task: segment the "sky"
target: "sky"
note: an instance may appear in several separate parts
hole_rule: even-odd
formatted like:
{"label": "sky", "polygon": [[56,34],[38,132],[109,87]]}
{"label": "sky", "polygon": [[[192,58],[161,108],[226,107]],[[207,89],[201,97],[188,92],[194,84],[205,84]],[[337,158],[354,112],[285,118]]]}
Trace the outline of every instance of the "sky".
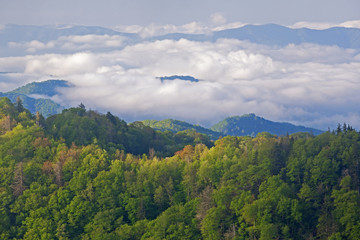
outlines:
{"label": "sky", "polygon": [[221,13],[228,22],[242,22],[255,24],[272,23],[290,25],[300,21],[315,22],[327,22],[336,23],[359,19],[360,1],[356,0],[274,0],[172,0],[91,0],[30,0],[0,0],[0,24],[6,24],[10,23],[17,24],[33,24],[37,25],[56,24],[78,24],[104,26],[131,25],[166,24],[182,25],[192,22],[212,23],[212,14]]}
{"label": "sky", "polygon": [[[74,86],[69,90],[60,90],[61,94],[54,96],[53,100],[65,106],[77,106],[81,101],[88,108],[102,112],[110,111],[126,121],[173,118],[205,126],[209,126],[229,116],[253,113],[274,121],[284,121],[325,130],[329,127],[334,129],[338,123],[346,122],[360,130],[360,94],[360,50],[307,43],[278,46],[269,46],[233,39],[220,39],[215,42],[197,42],[183,39],[177,40],[145,41],[129,44],[127,37],[90,34],[83,36],[78,35],[62,36],[49,40],[32,39],[27,41],[13,39],[5,44],[7,54],[0,56],[0,92],[4,92],[33,81],[41,81],[53,78],[68,80]],[[334,26],[355,27],[360,28],[360,0],[319,0],[315,1],[269,0],[238,1],[232,0],[213,1],[205,0],[190,0],[92,1],[14,0],[8,1],[0,0],[0,35],[6,24],[58,25],[74,24],[104,26],[121,31],[138,33],[143,38],[173,32],[200,33],[242,26],[247,23],[256,24],[275,23],[293,27],[307,27],[322,29]],[[189,75],[201,80],[197,83],[178,80],[160,82],[158,76]]]}

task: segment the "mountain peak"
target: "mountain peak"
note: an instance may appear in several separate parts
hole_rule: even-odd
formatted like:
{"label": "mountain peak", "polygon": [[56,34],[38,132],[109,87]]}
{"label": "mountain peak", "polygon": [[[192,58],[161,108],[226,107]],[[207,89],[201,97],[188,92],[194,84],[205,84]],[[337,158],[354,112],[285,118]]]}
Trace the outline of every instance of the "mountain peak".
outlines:
{"label": "mountain peak", "polygon": [[159,80],[160,78],[161,82],[163,82],[167,80],[180,80],[194,82],[199,82],[199,80],[191,76],[175,75],[171,75],[173,76],[167,76],[159,77]]}
{"label": "mountain peak", "polygon": [[180,120],[168,119],[158,121],[156,120],[146,120],[140,121],[146,126],[148,126],[154,129],[162,131],[170,131],[175,133],[180,131],[189,130],[194,130],[200,133],[208,135],[212,140],[216,140],[220,137],[221,133],[216,132],[198,125],[194,125]]}
{"label": "mountain peak", "polygon": [[70,87],[70,83],[64,80],[46,80],[48,81],[38,82],[33,82],[20,87],[19,87],[9,93],[14,93],[28,95],[34,94],[43,95],[51,97],[57,94],[58,94],[57,89],[59,88]]}
{"label": "mountain peak", "polygon": [[58,113],[64,108],[50,99],[52,97],[59,94],[58,89],[61,88],[71,87],[71,84],[69,82],[62,80],[48,80],[41,82],[33,82],[20,87],[12,91],[5,93],[0,93],[0,97],[7,97],[13,102],[15,102],[17,97],[19,97],[22,99],[24,107],[28,109],[34,115],[37,111],[45,117]]}
{"label": "mountain peak", "polygon": [[297,126],[289,123],[275,122],[266,119],[258,116],[253,113],[249,114],[245,114],[241,116],[235,116],[229,117],[211,127],[210,129],[217,132],[221,132],[227,135],[238,136],[255,136],[261,132],[268,132],[271,134],[279,135],[283,135],[290,134],[298,132],[306,132],[311,133],[316,135],[323,132],[317,129],[309,128],[302,126]]}

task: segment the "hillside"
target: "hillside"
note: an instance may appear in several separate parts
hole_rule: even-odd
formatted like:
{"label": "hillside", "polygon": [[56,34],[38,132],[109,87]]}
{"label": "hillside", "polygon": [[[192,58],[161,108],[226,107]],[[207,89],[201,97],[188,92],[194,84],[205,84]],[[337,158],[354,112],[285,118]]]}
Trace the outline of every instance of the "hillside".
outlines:
{"label": "hillside", "polygon": [[59,94],[58,89],[61,88],[67,88],[71,86],[72,85],[68,82],[64,80],[46,80],[48,81],[38,82],[33,82],[20,87],[12,91],[8,92],[9,93],[15,94],[32,95],[43,95],[41,96],[51,97],[55,95]]}
{"label": "hillside", "polygon": [[209,129],[200,126],[177,120],[171,119],[167,119],[159,121],[155,120],[146,120],[140,121],[145,125],[160,131],[170,131],[175,133],[183,130],[192,129],[200,133],[205,134],[211,137],[211,139],[216,140],[221,136],[250,136],[254,137],[258,134],[264,132],[280,136],[294,133],[305,132],[316,135],[317,135],[323,132],[321,130],[294,125],[289,123],[279,122],[274,122],[255,115],[256,114],[245,114],[247,115],[230,117],[223,120],[213,126]]}
{"label": "hillside", "polygon": [[235,116],[227,118],[211,127],[211,130],[222,133],[226,135],[237,136],[255,136],[259,133],[266,132],[280,136],[294,133],[299,132],[306,132],[311,133],[315,135],[322,133],[322,131],[316,129],[308,128],[302,126],[298,126],[288,123],[273,122],[257,116],[254,114],[247,114],[242,116]]}
{"label": "hillside", "polygon": [[[255,137],[236,137],[228,136],[217,140],[212,147],[197,141],[204,135],[181,135],[157,132],[139,122],[128,125],[110,113],[104,115],[86,110],[83,106],[64,110],[61,114],[52,116],[46,120],[33,116],[20,105],[13,105],[8,98],[0,98],[0,239],[201,239],[360,239],[360,173],[359,169],[360,143],[360,134],[347,125],[338,128],[336,132],[326,132],[316,136],[304,135],[276,137],[266,134],[259,134]],[[191,144],[182,147],[167,157],[161,157],[157,151],[168,150],[174,143]],[[145,146],[159,147],[155,152],[140,148]]]}
{"label": "hillside", "polygon": [[[316,135],[321,133],[322,131],[316,129],[308,128],[301,126],[296,126],[289,123],[282,123],[270,121],[253,114],[248,114],[241,116],[236,116],[227,118],[208,129],[198,125],[194,125],[186,122],[172,119],[168,119],[159,121],[153,120],[146,120],[140,121],[145,125],[160,131],[165,131],[167,130],[175,133],[186,130],[195,130],[196,132],[208,135],[212,140],[216,140],[221,136],[231,135],[232,136],[255,136],[259,133],[266,132],[277,135],[284,135],[299,132],[308,132]],[[51,97],[61,93],[57,92],[61,89],[71,87],[69,82],[62,80],[49,80],[42,82],[33,82],[6,93],[0,93],[0,97],[8,97],[14,104],[18,96],[22,99],[24,107],[28,109],[34,115],[37,111],[45,117],[60,113],[65,108],[51,100]],[[169,76],[160,78],[161,81],[171,81],[177,79],[184,81],[200,81],[190,76]]]}
{"label": "hillside", "polygon": [[55,114],[60,113],[63,108],[60,104],[54,102],[50,98],[57,94],[59,94],[57,90],[60,88],[70,87],[70,85],[67,81],[61,80],[50,80],[42,82],[35,82],[27,84],[9,92],[3,93],[0,92],[0,97],[6,97],[10,99],[15,104],[17,97],[21,98],[23,105],[26,108],[34,115],[37,111],[45,117]]}
{"label": "hillside", "polygon": [[211,139],[216,140],[221,136],[221,134],[217,132],[211,130],[200,126],[199,125],[195,125],[182,121],[171,119],[167,119],[163,120],[159,120],[161,121],[153,120],[145,120],[141,121],[143,124],[157,130],[164,131],[170,131],[176,133],[181,131],[193,129],[197,132],[208,135]]}

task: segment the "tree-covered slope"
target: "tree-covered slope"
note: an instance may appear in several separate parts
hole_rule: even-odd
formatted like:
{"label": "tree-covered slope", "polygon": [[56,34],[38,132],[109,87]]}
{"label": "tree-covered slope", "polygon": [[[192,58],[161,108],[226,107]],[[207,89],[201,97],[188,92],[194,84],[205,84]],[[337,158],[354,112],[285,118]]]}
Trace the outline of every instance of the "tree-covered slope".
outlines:
{"label": "tree-covered slope", "polygon": [[48,81],[38,82],[33,82],[20,87],[8,93],[27,95],[40,95],[50,97],[59,94],[58,89],[61,88],[65,88],[70,87],[70,83],[64,80],[46,80]]}
{"label": "tree-covered slope", "polygon": [[171,119],[167,119],[163,120],[159,120],[161,121],[153,120],[145,120],[141,121],[143,124],[157,130],[164,131],[170,131],[175,133],[186,130],[195,130],[195,131],[200,133],[205,134],[211,137],[211,139],[216,140],[221,136],[221,134],[217,132],[211,130],[200,126],[199,125],[195,125],[182,121]]}
{"label": "tree-covered slope", "polygon": [[[152,153],[137,155],[122,151],[112,143],[100,145],[102,135],[110,134],[109,129],[123,133],[134,127],[134,131],[146,133],[138,138],[124,138],[124,143],[141,140],[145,136],[152,136],[151,142],[157,140],[156,133],[139,122],[128,125],[110,114],[102,115],[87,110],[82,107],[69,109],[47,121],[31,114],[19,104],[15,105],[6,98],[0,98],[0,239],[295,239],[360,239],[360,134],[349,126],[338,127],[337,132],[326,132],[316,136],[305,134],[276,137],[266,133],[258,134],[255,138],[247,136],[239,137],[227,136],[216,141],[213,147],[202,144],[187,145],[170,157],[163,158]],[[90,144],[66,144],[68,139],[87,140],[87,134],[94,137]],[[98,125],[105,130],[96,129]]]}
{"label": "tree-covered slope", "polygon": [[69,82],[62,80],[50,80],[42,82],[34,82],[18,88],[12,91],[4,93],[0,93],[0,97],[6,97],[10,99],[15,104],[17,97],[20,97],[23,103],[24,107],[34,114],[38,112],[44,116],[47,117],[51,115],[56,114],[61,112],[63,108],[60,104],[56,103],[50,99],[53,95],[59,94],[58,91],[59,88],[65,88],[70,86]]}
{"label": "tree-covered slope", "polygon": [[37,112],[41,113],[43,116],[47,117],[54,114],[61,112],[63,108],[62,106],[49,99],[41,98],[36,99],[23,94],[15,93],[9,92],[11,93],[0,93],[0,97],[5,97],[9,98],[14,104],[16,101],[17,97],[20,97],[23,103],[24,107],[26,107],[33,115]]}
{"label": "tree-covered slope", "polygon": [[109,112],[105,115],[93,111],[89,111],[82,107],[66,109],[60,114],[53,115],[46,119],[45,130],[57,139],[63,138],[69,147],[73,142],[77,145],[87,145],[93,143],[95,139],[100,146],[108,151],[113,152],[117,149],[134,154],[147,154],[152,148],[157,156],[170,156],[185,146],[189,144],[203,143],[211,147],[210,138],[204,134],[198,133],[194,130],[187,130],[176,132],[177,133],[156,131],[140,122],[135,122],[128,125],[126,122],[113,115]]}
{"label": "tree-covered slope", "polygon": [[258,116],[254,114],[248,114],[241,116],[235,116],[227,118],[211,127],[211,130],[222,133],[226,135],[237,136],[255,136],[259,133],[266,132],[280,136],[283,135],[290,134],[298,132],[308,132],[317,135],[321,133],[322,131],[316,129],[308,128],[302,126],[298,126],[288,123],[283,123],[270,121]]}

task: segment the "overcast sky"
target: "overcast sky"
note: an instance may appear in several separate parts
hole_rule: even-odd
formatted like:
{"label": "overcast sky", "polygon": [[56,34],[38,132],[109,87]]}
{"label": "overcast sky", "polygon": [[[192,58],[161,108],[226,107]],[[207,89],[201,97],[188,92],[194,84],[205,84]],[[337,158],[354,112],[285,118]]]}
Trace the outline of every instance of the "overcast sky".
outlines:
{"label": "overcast sky", "polygon": [[67,23],[76,24],[108,26],[125,25],[149,25],[149,23],[182,25],[193,21],[207,23],[211,23],[213,13],[220,13],[229,22],[262,23],[275,23],[285,25],[293,24],[300,21],[337,23],[352,20],[358,20],[360,16],[360,0],[251,0],[150,0],[51,0],[0,0],[0,24],[32,24],[36,25],[53,24],[63,24]]}

